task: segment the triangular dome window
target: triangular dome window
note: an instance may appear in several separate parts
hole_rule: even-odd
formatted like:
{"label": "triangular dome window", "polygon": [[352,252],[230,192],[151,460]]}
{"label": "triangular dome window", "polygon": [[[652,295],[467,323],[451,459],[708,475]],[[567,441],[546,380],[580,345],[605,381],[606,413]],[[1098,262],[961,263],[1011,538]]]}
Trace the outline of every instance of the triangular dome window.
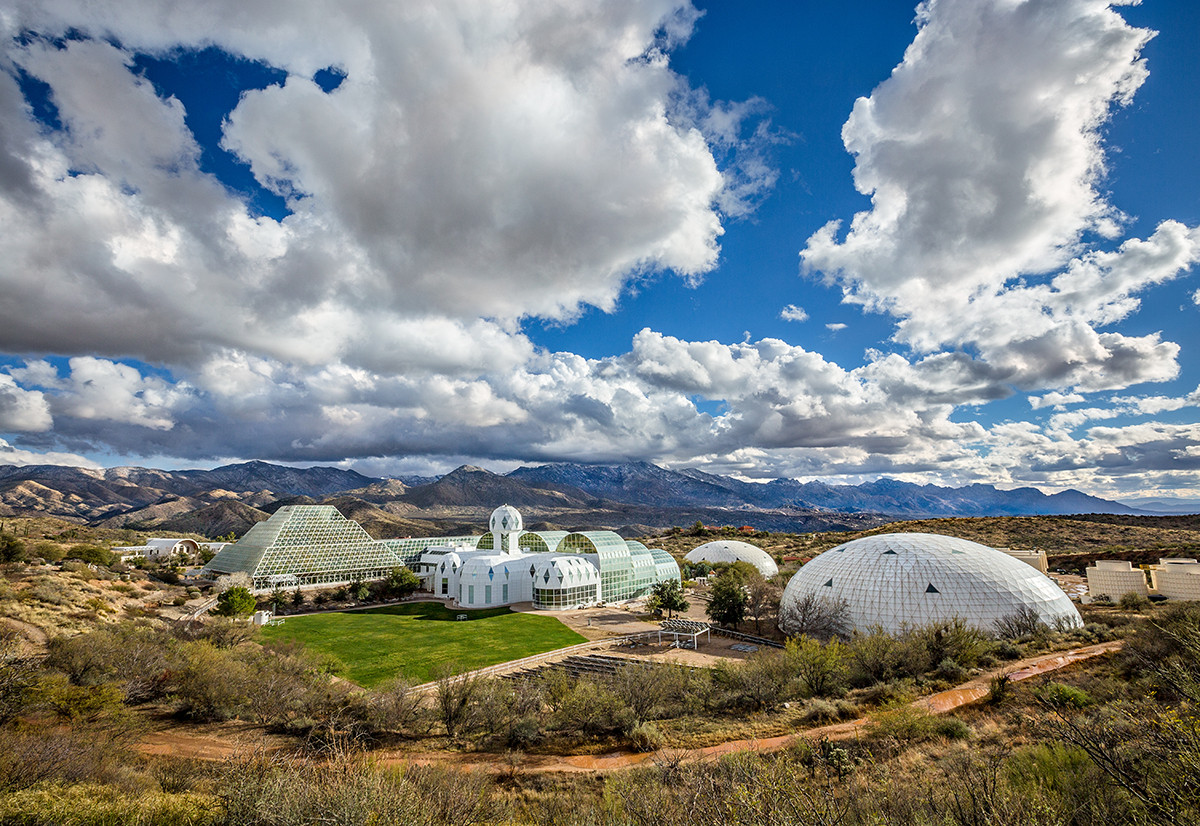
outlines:
{"label": "triangular dome window", "polygon": [[941,593],[931,582],[926,589],[925,593]]}
{"label": "triangular dome window", "polygon": [[833,585],[833,580],[831,577],[824,585],[823,587],[832,587]]}

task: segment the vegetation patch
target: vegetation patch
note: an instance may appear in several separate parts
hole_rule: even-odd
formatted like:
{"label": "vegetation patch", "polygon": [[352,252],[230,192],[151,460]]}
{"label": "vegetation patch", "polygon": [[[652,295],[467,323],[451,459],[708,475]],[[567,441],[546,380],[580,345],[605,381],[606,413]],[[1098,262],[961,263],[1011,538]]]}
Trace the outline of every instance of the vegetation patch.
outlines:
{"label": "vegetation patch", "polygon": [[[264,640],[297,640],[312,650],[333,656],[345,664],[344,677],[368,688],[398,676],[421,683],[433,679],[439,668],[449,664],[460,670],[476,669],[584,642],[584,638],[551,616],[512,612],[506,608],[455,612],[438,603],[412,603],[365,610],[290,617],[281,625],[264,628]],[[466,615],[466,621],[455,620],[458,615]]]}

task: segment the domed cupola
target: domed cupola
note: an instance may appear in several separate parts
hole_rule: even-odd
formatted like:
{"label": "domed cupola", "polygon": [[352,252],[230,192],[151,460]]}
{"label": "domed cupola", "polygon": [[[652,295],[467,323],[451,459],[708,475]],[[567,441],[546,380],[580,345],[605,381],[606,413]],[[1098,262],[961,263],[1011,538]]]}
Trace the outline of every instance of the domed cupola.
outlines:
{"label": "domed cupola", "polygon": [[489,523],[489,529],[493,536],[493,549],[499,553],[515,553],[517,549],[517,539],[523,528],[523,520],[518,510],[506,504],[493,511]]}

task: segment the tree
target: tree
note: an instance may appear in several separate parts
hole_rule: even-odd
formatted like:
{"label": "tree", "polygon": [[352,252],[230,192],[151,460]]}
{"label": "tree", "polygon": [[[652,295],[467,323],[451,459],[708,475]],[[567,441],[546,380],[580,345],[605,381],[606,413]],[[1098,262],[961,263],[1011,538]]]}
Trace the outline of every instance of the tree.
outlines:
{"label": "tree", "polygon": [[80,560],[86,563],[98,565],[107,567],[113,563],[114,557],[108,550],[99,546],[90,544],[78,544],[71,547],[66,554],[67,558]]}
{"label": "tree", "polygon": [[821,640],[826,640],[835,637],[848,638],[850,633],[849,603],[843,599],[836,599],[811,593],[807,593],[800,597],[787,601],[780,609],[779,628],[790,636],[808,636]]}
{"label": "tree", "polygon": [[740,575],[732,575],[726,570],[714,581],[710,594],[710,600],[706,610],[708,617],[714,622],[720,625],[731,625],[735,627],[745,618],[747,599],[746,591]]}
{"label": "tree", "polygon": [[281,608],[285,603],[287,599],[285,592],[281,587],[276,586],[271,593],[269,600],[273,612],[278,613]]}
{"label": "tree", "polygon": [[217,605],[214,611],[217,615],[232,617],[249,615],[255,610],[256,600],[249,590],[242,586],[235,586],[225,590],[218,596]]}
{"label": "tree", "polygon": [[766,579],[756,571],[750,578],[746,586],[747,601],[746,608],[746,615],[754,620],[755,634],[761,633],[760,623],[764,620],[768,620],[778,610],[781,593],[781,589]]}
{"label": "tree", "polygon": [[811,696],[826,696],[838,685],[845,673],[845,647],[835,639],[824,644],[810,637],[802,636],[797,639],[788,640],[785,655],[790,665]]}
{"label": "tree", "polygon": [[304,602],[304,596],[299,586],[297,587],[293,593],[291,599],[292,608],[300,608]]}
{"label": "tree", "polygon": [[647,604],[651,610],[657,612],[666,611],[669,619],[676,612],[687,611],[689,603],[684,596],[681,583],[677,580],[671,579],[656,583],[652,588],[650,597]]}
{"label": "tree", "polygon": [[414,572],[405,567],[397,566],[390,571],[386,581],[387,592],[392,596],[402,598],[407,597],[419,589],[420,585],[420,580]]}
{"label": "tree", "polygon": [[23,561],[26,557],[26,546],[24,542],[13,534],[6,532],[0,532],[0,562],[18,562]]}

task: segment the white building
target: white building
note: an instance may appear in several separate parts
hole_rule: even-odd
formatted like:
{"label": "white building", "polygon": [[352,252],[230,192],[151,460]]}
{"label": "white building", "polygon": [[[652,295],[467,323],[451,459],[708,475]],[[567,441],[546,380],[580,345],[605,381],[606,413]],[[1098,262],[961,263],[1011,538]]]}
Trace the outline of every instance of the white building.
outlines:
{"label": "white building", "polygon": [[465,608],[487,608],[531,601],[535,608],[558,609],[627,601],[646,596],[656,582],[680,579],[679,567],[665,550],[648,548],[611,531],[525,531],[520,513],[508,505],[495,509],[489,521],[490,532],[479,536],[374,540],[355,522],[344,517],[333,506],[295,505],[285,506],[216,555],[204,568],[205,575],[217,576],[243,572],[250,577],[255,589],[322,587],[383,578],[394,568],[405,564],[419,576],[424,588]]}
{"label": "white building", "polygon": [[694,563],[704,562],[710,564],[745,562],[755,567],[764,577],[769,579],[778,573],[778,566],[769,554],[758,547],[742,541],[732,540],[716,540],[696,547],[685,556],[686,561]]}
{"label": "white building", "polygon": [[1047,556],[1045,550],[1031,550],[1004,548],[999,548],[1000,551],[1016,559],[1029,565],[1044,574],[1049,572]]}
{"label": "white building", "polygon": [[994,632],[997,622],[1024,610],[1032,610],[1050,627],[1083,625],[1081,617],[1065,593],[1045,575],[999,551],[972,541],[941,535],[918,533],[892,533],[859,538],[824,552],[800,568],[787,585],[782,598],[781,615],[786,615],[787,605],[811,595],[837,602],[845,601],[852,630],[865,631],[877,626],[893,633],[931,623],[960,619],[985,632]]}
{"label": "white building", "polygon": [[425,548],[414,567],[424,586],[436,595],[448,597],[459,606],[469,608],[494,607],[532,601],[534,608],[556,610],[632,600],[647,595],[656,582],[680,578],[679,568],[672,557],[662,549],[649,549],[638,542],[624,539],[610,531],[564,532],[524,532],[522,518],[517,510],[506,505],[494,510],[489,523],[490,533],[478,538],[473,546],[463,542]]}
{"label": "white building", "polygon": [[1172,599],[1200,601],[1200,563],[1192,559],[1182,559],[1162,558],[1157,566],[1151,566],[1150,573],[1153,588],[1157,593]]}
{"label": "white building", "polygon": [[1113,600],[1118,600],[1127,593],[1133,593],[1142,596],[1149,596],[1149,591],[1144,570],[1134,568],[1128,560],[1099,560],[1085,570],[1088,586],[1088,594],[1090,598],[1107,597]]}
{"label": "white building", "polygon": [[201,545],[193,539],[155,538],[146,541],[145,545],[115,547],[111,549],[114,554],[123,561],[138,557],[144,558],[150,561],[161,561],[176,556],[180,559],[190,559],[199,553]]}

